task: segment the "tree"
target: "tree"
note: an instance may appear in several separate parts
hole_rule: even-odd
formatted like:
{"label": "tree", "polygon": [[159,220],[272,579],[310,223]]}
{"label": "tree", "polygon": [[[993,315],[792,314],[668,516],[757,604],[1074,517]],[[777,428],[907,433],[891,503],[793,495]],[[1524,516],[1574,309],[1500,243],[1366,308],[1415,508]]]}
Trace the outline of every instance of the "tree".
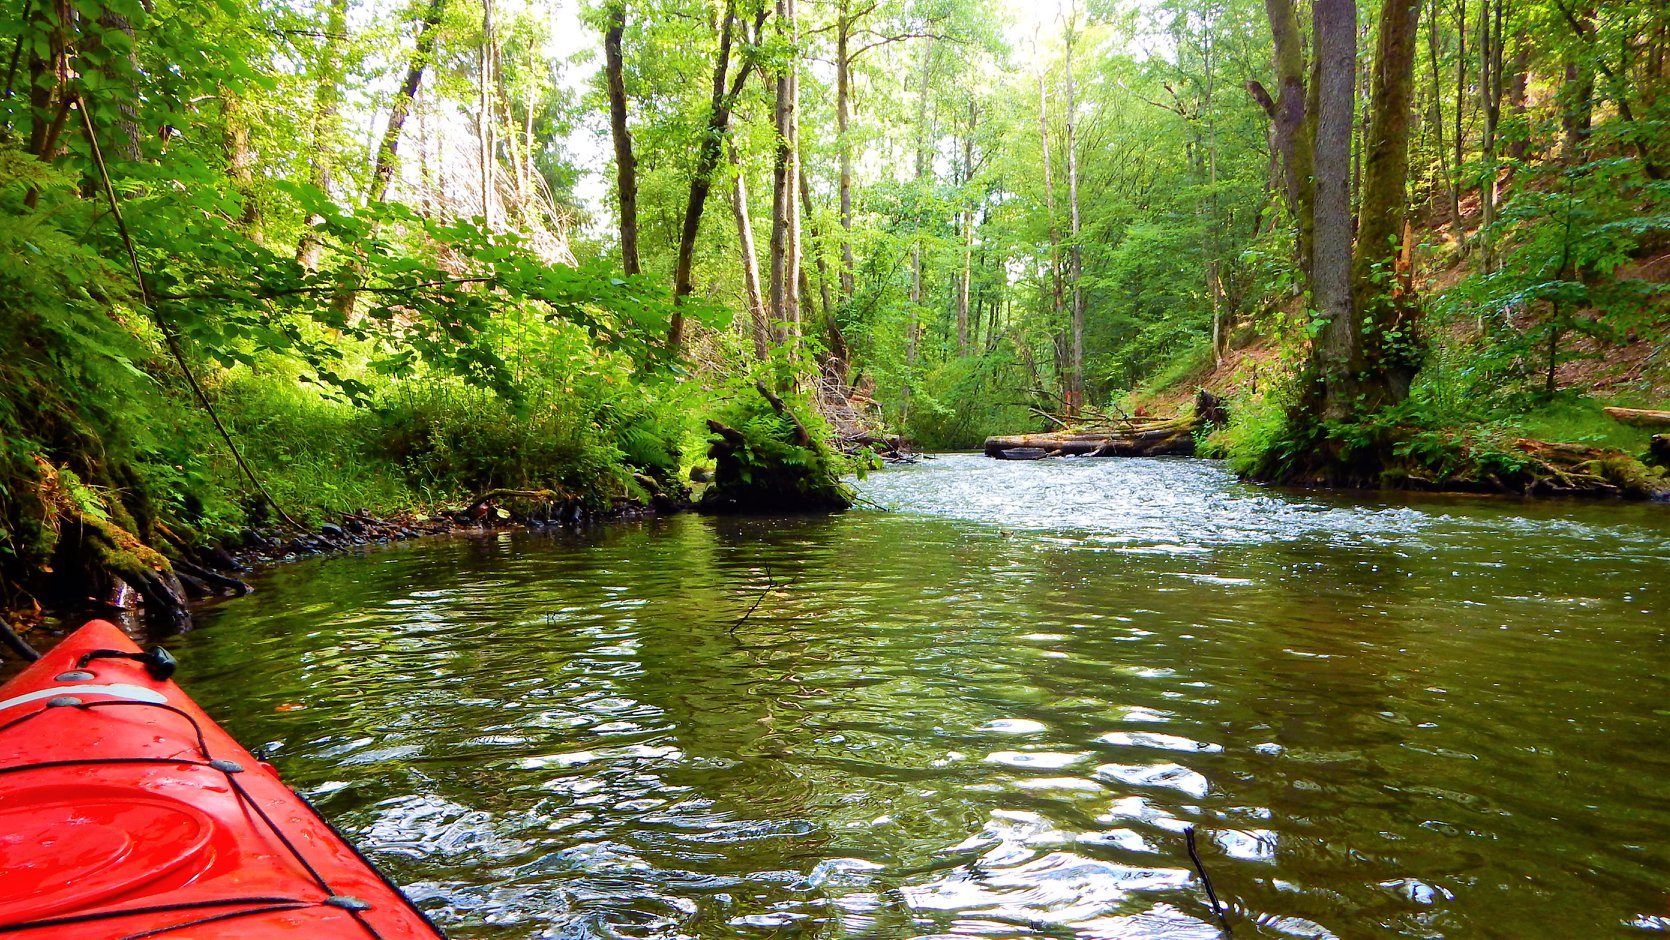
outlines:
{"label": "tree", "polygon": [[1406,210],[1405,192],[1415,37],[1418,29],[1419,0],[1382,0],[1374,72],[1371,124],[1365,161],[1362,204],[1355,251],[1350,246],[1348,197],[1351,75],[1355,56],[1355,6],[1348,0],[1320,0],[1315,4],[1318,57],[1318,114],[1316,149],[1316,240],[1312,266],[1320,324],[1313,346],[1310,371],[1317,388],[1307,408],[1320,420],[1336,422],[1376,413],[1406,398],[1415,368],[1413,311],[1394,275]]}
{"label": "tree", "polygon": [[801,253],[799,207],[799,34],[795,0],[775,0],[775,35],[787,53],[776,74],[773,125],[776,134],[771,241],[770,246],[770,305],[780,341],[799,336],[800,305],[799,286]]}
{"label": "tree", "polygon": [[1083,275],[1077,146],[1076,94],[1074,72],[1074,49],[1078,26],[1078,10],[1075,2],[1069,5],[1065,30],[1066,142],[1070,219],[1070,256],[1072,287],[1070,372],[1067,387],[1067,411],[1075,415],[1084,405],[1084,347],[1085,301],[1082,282]]}
{"label": "tree", "polygon": [[637,191],[637,168],[627,114],[627,101],[623,71],[622,42],[626,24],[624,0],[611,0],[604,9],[605,21],[604,41],[606,78],[611,134],[615,154],[619,231],[623,269],[629,276],[641,272],[638,246]]}
{"label": "tree", "polygon": [[[756,63],[751,52],[745,51],[733,77],[730,73],[734,46],[740,29],[735,0],[728,0],[716,29],[719,37],[712,70],[711,92],[707,108],[704,132],[699,145],[696,165],[691,176],[683,213],[674,273],[674,307],[670,318],[666,346],[674,357],[682,353],[684,325],[683,302],[693,291],[692,275],[696,242],[707,197],[711,189],[713,175],[723,154],[734,105]],[[756,46],[767,15],[762,9],[755,18],[752,45]]]}
{"label": "tree", "polygon": [[[310,182],[322,194],[328,197],[335,182],[335,164],[334,153],[339,126],[339,107],[347,31],[348,0],[331,0],[323,35],[313,67],[315,79],[312,118],[309,130],[312,145],[309,157]],[[317,269],[321,263],[324,244],[318,230],[326,220],[316,212],[308,215],[296,252],[296,261],[309,270]]]}

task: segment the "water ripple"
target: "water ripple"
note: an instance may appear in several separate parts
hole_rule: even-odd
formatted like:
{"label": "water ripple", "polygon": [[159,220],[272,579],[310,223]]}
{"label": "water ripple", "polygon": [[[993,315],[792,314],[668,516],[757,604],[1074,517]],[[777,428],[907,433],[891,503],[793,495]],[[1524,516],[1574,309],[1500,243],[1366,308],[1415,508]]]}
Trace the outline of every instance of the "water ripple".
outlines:
{"label": "water ripple", "polygon": [[283,773],[364,845],[446,928],[470,938],[903,937],[1196,938],[1218,935],[1182,836],[1190,826],[1240,936],[1564,937],[1665,931],[1670,860],[1670,715],[1661,698],[1670,640],[1670,527],[1662,507],[1296,493],[1241,485],[1209,461],[1119,460],[1019,464],[953,456],[865,480],[866,496],[895,510],[824,519],[674,519],[581,532],[460,537],[293,565],[264,576],[258,593],[220,605],[178,644],[187,686],[243,741],[263,744]]}

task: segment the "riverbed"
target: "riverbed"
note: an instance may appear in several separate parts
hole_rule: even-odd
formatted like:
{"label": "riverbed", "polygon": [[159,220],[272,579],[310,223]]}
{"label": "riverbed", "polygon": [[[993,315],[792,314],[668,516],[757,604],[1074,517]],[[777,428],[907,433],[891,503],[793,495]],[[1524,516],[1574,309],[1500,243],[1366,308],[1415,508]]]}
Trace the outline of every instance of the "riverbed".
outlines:
{"label": "riverbed", "polygon": [[218,604],[174,644],[186,688],[239,739],[262,752],[456,937],[1215,937],[1218,931],[1183,841],[1189,826],[1238,936],[1579,937],[1670,931],[1670,506],[1281,491],[1248,486],[1211,461],[1131,459],[1007,463],[954,454],[863,480],[865,508],[835,517],[724,519],[683,516],[569,532],[446,537],[284,566],[260,577],[256,594]]}

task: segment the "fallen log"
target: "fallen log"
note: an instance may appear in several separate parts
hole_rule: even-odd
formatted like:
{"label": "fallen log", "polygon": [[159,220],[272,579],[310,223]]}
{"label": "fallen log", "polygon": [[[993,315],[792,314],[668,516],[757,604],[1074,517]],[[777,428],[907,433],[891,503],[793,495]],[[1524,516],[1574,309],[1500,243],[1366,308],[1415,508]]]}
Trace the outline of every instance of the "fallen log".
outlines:
{"label": "fallen log", "polygon": [[1054,434],[1038,434],[990,437],[985,442],[984,451],[986,456],[1002,459],[1038,459],[1030,453],[1037,450],[1043,456],[1192,456],[1195,448],[1194,422],[1178,419],[1131,430],[1115,429]]}
{"label": "fallen log", "polygon": [[1604,410],[1607,415],[1622,423],[1640,427],[1653,428],[1670,428],[1670,411],[1619,407],[1605,407]]}
{"label": "fallen log", "polygon": [[1060,431],[1047,433],[988,437],[984,444],[985,456],[998,459],[1031,460],[1055,456],[1121,457],[1194,456],[1197,433],[1212,426],[1223,427],[1229,422],[1221,399],[1202,388],[1197,395],[1192,412],[1171,417],[1127,416],[1122,413],[1116,418],[1102,414],[1100,425],[1089,427],[1062,427]]}

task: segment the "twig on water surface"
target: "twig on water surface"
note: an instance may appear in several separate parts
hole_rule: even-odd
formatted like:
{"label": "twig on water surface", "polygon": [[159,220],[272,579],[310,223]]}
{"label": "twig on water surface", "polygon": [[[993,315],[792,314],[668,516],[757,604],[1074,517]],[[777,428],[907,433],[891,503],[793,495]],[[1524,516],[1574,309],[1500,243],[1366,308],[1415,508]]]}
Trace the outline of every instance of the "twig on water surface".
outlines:
{"label": "twig on water surface", "polygon": [[1203,884],[1213,911],[1226,935],[1232,935],[1232,931],[1218,898],[1210,878],[1198,853],[1194,827],[1186,827],[1184,831],[1188,853]]}
{"label": "twig on water surface", "polygon": [[746,613],[736,620],[727,632],[732,635],[755,613],[768,595],[779,587],[772,573],[770,565],[766,563],[764,570],[768,580],[768,584],[756,598]]}

